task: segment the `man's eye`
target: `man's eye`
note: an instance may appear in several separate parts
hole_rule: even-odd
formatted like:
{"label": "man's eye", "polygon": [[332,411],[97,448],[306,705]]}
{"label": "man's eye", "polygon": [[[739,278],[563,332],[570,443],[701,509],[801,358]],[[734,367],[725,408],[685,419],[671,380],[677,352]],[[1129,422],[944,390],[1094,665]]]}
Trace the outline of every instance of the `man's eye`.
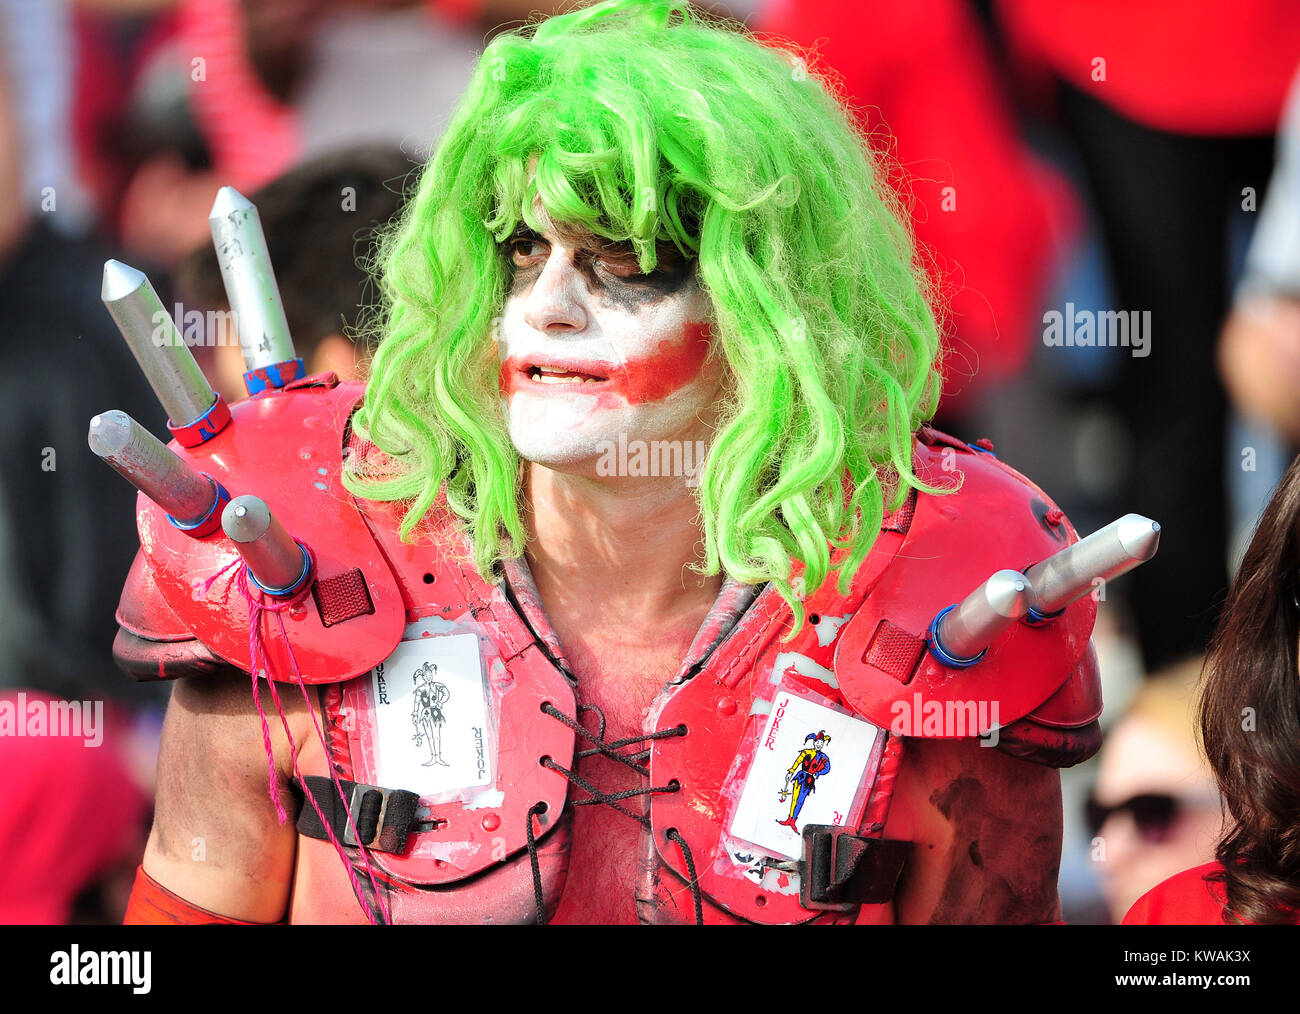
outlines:
{"label": "man's eye", "polygon": [[643,274],[635,257],[628,258],[618,257],[600,257],[598,263],[607,270],[618,277],[625,278],[651,277],[658,272],[654,271],[647,274]]}
{"label": "man's eye", "polygon": [[544,256],[546,246],[535,239],[513,239],[509,244],[510,259],[517,263],[525,261],[537,256]]}
{"label": "man's eye", "polygon": [[654,268],[648,272],[642,273],[635,251],[602,254],[598,258],[598,263],[612,274],[620,278],[635,280],[650,280],[660,278],[677,270],[679,266],[661,252],[658,257]]}

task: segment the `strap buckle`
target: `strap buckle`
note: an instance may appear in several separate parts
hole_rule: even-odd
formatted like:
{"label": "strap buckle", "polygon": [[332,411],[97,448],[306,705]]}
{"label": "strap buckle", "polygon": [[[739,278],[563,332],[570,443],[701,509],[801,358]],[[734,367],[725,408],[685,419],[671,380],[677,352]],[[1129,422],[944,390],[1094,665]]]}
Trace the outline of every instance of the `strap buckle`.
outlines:
{"label": "strap buckle", "polygon": [[350,797],[348,819],[344,822],[343,839],[345,844],[353,846],[363,845],[369,847],[381,837],[387,815],[389,801],[394,791],[372,784],[354,783]]}
{"label": "strap buckle", "polygon": [[841,826],[808,824],[802,830],[803,856],[799,863],[801,907],[815,911],[854,912],[860,905],[885,903],[892,900],[910,842],[860,836]]}
{"label": "strap buckle", "polygon": [[405,852],[409,832],[438,828],[447,822],[438,818],[421,820],[419,795],[409,791],[340,779],[341,796],[330,776],[305,775],[298,784],[304,794],[312,797],[317,805],[303,805],[298,813],[297,830],[305,836],[329,841],[331,832],[346,845],[397,854]]}

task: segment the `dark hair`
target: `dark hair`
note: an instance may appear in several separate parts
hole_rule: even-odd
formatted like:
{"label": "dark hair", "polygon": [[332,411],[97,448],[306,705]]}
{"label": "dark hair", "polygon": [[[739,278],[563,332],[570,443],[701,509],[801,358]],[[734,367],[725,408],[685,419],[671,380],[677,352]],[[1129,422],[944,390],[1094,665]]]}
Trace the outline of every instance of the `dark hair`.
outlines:
{"label": "dark hair", "polygon": [[[399,147],[387,145],[366,145],[340,149],[300,165],[248,196],[257,207],[296,351],[308,360],[322,339],[335,332],[351,337],[364,327],[364,316],[380,295],[372,286],[371,262],[376,235],[397,215],[416,180],[414,163]],[[227,306],[227,301],[215,251],[209,242],[186,256],[175,270],[175,286],[184,297],[212,308]]]}
{"label": "dark hair", "polygon": [[1228,596],[1207,657],[1200,702],[1201,738],[1233,822],[1215,853],[1225,871],[1210,878],[1223,883],[1227,901],[1224,920],[1265,924],[1294,922],[1300,906],[1300,672],[1297,668],[1297,642],[1300,635],[1300,616],[1294,598],[1300,561],[1300,461],[1298,457],[1290,466],[1261,517]]}

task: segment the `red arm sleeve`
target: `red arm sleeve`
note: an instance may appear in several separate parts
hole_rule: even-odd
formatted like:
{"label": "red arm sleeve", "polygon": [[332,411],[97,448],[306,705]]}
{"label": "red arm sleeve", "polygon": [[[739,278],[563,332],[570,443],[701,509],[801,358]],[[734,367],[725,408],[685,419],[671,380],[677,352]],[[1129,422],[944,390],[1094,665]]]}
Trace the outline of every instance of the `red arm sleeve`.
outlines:
{"label": "red arm sleeve", "polygon": [[194,905],[165,888],[150,877],[141,866],[138,870],[123,921],[123,925],[186,925],[209,924],[247,925],[268,925],[229,918]]}

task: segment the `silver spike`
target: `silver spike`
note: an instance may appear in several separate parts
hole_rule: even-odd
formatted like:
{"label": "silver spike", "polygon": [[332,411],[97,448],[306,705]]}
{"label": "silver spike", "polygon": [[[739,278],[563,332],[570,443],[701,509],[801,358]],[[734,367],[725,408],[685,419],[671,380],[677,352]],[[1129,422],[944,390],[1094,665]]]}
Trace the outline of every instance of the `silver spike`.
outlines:
{"label": "silver spike", "polygon": [[264,501],[253,495],[244,495],[232,499],[223,511],[222,526],[226,534],[234,543],[259,586],[270,594],[289,595],[301,586],[310,565],[308,556],[273,515]]}
{"label": "silver spike", "polygon": [[216,395],[146,276],[141,272],[116,260],[108,260],[104,267],[101,298],[174,426],[181,427],[191,424],[210,410],[216,400]]}
{"label": "silver spike", "polygon": [[1082,540],[1037,563],[1026,571],[1032,586],[1031,602],[1037,612],[1045,615],[1059,611],[1094,588],[1098,580],[1105,581],[1119,576],[1152,558],[1159,548],[1160,524],[1139,514],[1127,514]]}
{"label": "silver spike", "polygon": [[976,658],[1004,630],[1018,621],[1028,610],[1030,602],[1030,583],[1025,574],[1006,568],[996,572],[957,605],[943,615],[936,627],[935,636],[944,652],[957,659],[967,660]]}
{"label": "silver spike", "polygon": [[226,186],[219,190],[209,215],[209,223],[230,307],[234,314],[246,366],[249,371],[294,359],[296,355],[256,206],[232,187]]}
{"label": "silver spike", "polygon": [[211,514],[219,496],[218,488],[212,479],[198,472],[125,412],[112,410],[93,417],[89,424],[88,442],[92,451],[184,527],[196,524]]}

